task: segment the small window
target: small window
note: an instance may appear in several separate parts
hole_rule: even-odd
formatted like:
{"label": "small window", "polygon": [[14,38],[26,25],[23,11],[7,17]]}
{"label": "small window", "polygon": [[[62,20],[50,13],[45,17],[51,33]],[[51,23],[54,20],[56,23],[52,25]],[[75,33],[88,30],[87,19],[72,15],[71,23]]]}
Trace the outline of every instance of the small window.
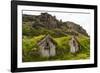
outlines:
{"label": "small window", "polygon": [[76,43],[74,39],[73,41],[73,45],[76,46]]}
{"label": "small window", "polygon": [[46,42],[45,49],[49,49],[50,47],[48,42]]}

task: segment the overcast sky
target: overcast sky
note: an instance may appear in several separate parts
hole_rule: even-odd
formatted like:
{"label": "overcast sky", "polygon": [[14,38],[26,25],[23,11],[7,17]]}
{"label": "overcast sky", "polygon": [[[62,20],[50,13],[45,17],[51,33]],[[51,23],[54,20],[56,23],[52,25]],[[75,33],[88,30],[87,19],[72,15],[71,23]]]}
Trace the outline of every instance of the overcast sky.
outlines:
{"label": "overcast sky", "polygon": [[[75,13],[65,12],[46,12],[52,15],[53,16],[57,16],[55,17],[59,20],[62,19],[62,21],[70,21],[78,24],[84,28],[90,36],[90,31],[91,19],[91,15],[88,13],[77,13],[77,10]],[[40,15],[41,12],[43,13],[47,11],[24,11],[23,10],[23,14],[34,15]]]}

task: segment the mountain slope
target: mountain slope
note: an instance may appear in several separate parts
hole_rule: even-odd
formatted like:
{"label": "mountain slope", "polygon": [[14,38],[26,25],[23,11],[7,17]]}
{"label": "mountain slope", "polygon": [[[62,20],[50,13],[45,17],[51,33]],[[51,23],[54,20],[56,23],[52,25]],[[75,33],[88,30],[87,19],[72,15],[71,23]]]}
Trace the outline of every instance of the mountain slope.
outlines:
{"label": "mountain slope", "polygon": [[[57,36],[72,35],[77,35],[81,34],[87,36],[88,36],[88,35],[85,29],[81,26],[73,22],[65,20],[67,21],[65,22],[61,21],[63,20],[59,20],[55,17],[57,16],[53,16],[47,13],[42,13],[39,15],[27,15],[23,14],[23,35],[33,35],[31,36],[35,35],[46,34],[51,34],[53,36]],[[26,27],[28,29],[26,32]],[[28,31],[30,32],[27,32]]]}

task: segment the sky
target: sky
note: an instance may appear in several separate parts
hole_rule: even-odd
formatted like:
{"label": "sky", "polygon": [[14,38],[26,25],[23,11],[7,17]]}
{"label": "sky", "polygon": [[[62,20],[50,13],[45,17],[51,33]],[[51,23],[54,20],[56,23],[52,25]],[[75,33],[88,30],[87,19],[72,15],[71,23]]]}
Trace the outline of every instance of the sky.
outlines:
{"label": "sky", "polygon": [[58,12],[52,11],[54,12],[49,11],[30,11],[26,10],[28,11],[23,11],[23,14],[34,15],[40,15],[41,13],[42,12],[42,13],[46,12],[52,15],[52,16],[56,16],[56,17],[59,21],[60,19],[65,22],[66,21],[70,21],[75,23],[78,24],[84,28],[89,35],[90,35],[90,31],[91,21],[91,14],[89,13],[78,13],[77,11],[75,12]]}

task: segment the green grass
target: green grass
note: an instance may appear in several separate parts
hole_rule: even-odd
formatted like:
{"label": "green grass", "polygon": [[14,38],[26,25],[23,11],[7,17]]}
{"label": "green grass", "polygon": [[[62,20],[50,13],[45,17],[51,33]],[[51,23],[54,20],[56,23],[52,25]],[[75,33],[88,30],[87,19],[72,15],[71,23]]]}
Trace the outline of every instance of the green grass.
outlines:
{"label": "green grass", "polygon": [[65,37],[55,38],[54,39],[57,43],[58,49],[68,49],[69,48],[69,44],[68,43],[71,37],[69,36],[63,36]]}
{"label": "green grass", "polygon": [[[39,35],[41,36],[31,37],[32,38],[25,36],[23,36],[22,43],[22,50],[24,51],[22,51],[25,58],[25,59],[29,58],[30,58],[32,57],[28,54],[33,51],[34,53],[34,51],[38,51],[37,47],[38,49],[37,43],[40,39],[44,37],[44,35]],[[26,57],[27,57],[28,58],[26,58]]]}
{"label": "green grass", "polygon": [[38,41],[44,37],[46,35],[41,35],[32,37],[23,36],[22,44],[23,42],[22,48],[23,46],[23,62],[29,62],[40,61],[44,61],[59,60],[76,60],[85,59],[89,59],[90,55],[90,41],[89,37],[82,36],[82,35],[78,37],[77,38],[81,46],[81,49],[78,53],[74,54],[70,53],[70,50],[69,41],[71,38],[71,36],[70,35],[62,37],[57,38],[53,37],[54,41],[57,43],[56,47],[57,51],[57,55],[53,57],[48,57],[50,58],[46,57],[41,57],[38,52],[39,49],[37,45]]}

